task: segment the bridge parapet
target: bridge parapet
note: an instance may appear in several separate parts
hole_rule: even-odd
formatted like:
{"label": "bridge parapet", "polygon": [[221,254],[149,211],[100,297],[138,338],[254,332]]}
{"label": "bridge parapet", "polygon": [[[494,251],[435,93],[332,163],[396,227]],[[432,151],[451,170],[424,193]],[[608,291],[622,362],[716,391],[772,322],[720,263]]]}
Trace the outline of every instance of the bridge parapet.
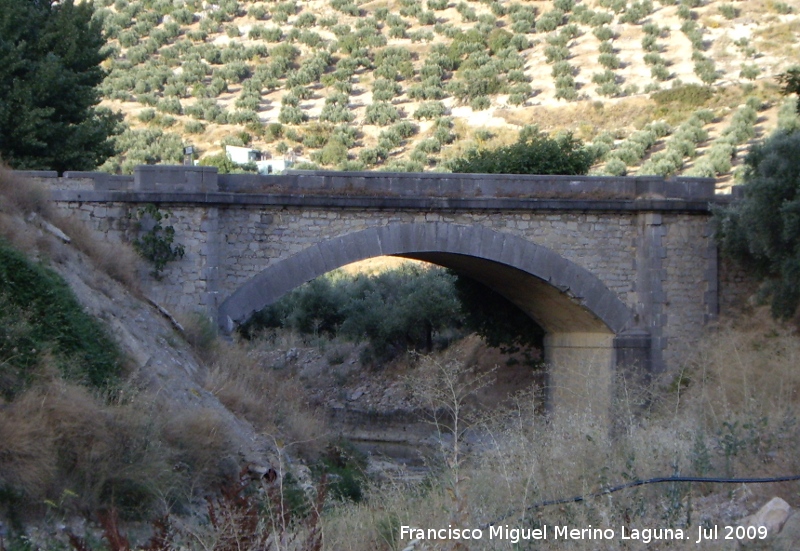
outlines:
{"label": "bridge parapet", "polygon": [[282,175],[218,174],[217,167],[144,165],[136,167],[133,176],[115,175],[98,172],[65,172],[62,178],[54,172],[21,172],[20,175],[38,180],[55,189],[76,190],[181,193],[276,194],[302,196],[343,196],[366,197],[488,199],[493,198],[516,199],[548,199],[598,201],[621,200],[663,200],[710,201],[715,199],[714,179],[707,178],[665,178],[657,176],[625,177],[415,173],[312,171],[298,171]]}
{"label": "bridge parapet", "polygon": [[296,171],[289,174],[274,176],[240,175],[220,175],[220,191],[245,193],[294,193],[413,197],[478,198],[537,198],[601,200],[649,198],[695,200],[709,200],[714,198],[714,180],[705,178],[681,178],[667,179],[656,176],[632,177],[533,175],[421,173],[307,171]]}

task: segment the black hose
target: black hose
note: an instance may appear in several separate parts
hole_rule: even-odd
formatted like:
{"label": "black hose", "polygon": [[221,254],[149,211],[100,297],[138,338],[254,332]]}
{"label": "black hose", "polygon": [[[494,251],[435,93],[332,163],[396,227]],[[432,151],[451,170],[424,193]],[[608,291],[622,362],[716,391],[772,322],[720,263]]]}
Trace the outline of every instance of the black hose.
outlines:
{"label": "black hose", "polygon": [[[526,507],[523,511],[529,511],[552,505],[581,502],[593,498],[617,492],[628,488],[652,484],[672,482],[697,482],[731,484],[770,483],[800,480],[800,475],[765,478],[733,478],[674,476],[670,477],[657,477],[644,480],[637,480],[622,484],[605,488],[593,493],[565,498],[542,501]],[[517,511],[512,511],[480,527],[484,529],[499,523],[511,516]]]}

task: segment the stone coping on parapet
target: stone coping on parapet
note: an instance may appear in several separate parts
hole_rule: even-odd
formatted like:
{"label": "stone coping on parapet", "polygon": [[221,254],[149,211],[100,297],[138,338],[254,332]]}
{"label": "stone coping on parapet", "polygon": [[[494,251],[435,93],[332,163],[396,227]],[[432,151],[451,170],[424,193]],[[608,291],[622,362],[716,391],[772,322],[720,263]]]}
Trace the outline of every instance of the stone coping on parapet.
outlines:
{"label": "stone coping on parapet", "polygon": [[715,181],[710,178],[665,178],[657,176],[616,177],[600,176],[489,175],[483,174],[362,172],[298,171],[283,175],[218,174],[216,167],[148,166],[136,166],[133,176],[120,176],[103,173],[67,172],[61,178],[52,172],[27,172],[22,175],[44,181],[53,189],[78,190],[179,193],[188,194],[221,192],[231,194],[277,197],[282,196],[308,197],[313,196],[363,198],[436,198],[444,200],[525,199],[601,201],[640,200],[715,201]]}
{"label": "stone coping on parapet", "polygon": [[709,213],[713,200],[641,199],[630,200],[622,199],[586,199],[488,198],[391,197],[283,194],[250,194],[217,192],[207,193],[190,193],[77,190],[53,190],[51,196],[55,201],[89,203],[115,202],[124,203],[185,204],[227,207],[244,206],[259,206],[385,210],[484,210],[501,211],[518,210],[537,211],[550,210],[554,211],[665,212]]}

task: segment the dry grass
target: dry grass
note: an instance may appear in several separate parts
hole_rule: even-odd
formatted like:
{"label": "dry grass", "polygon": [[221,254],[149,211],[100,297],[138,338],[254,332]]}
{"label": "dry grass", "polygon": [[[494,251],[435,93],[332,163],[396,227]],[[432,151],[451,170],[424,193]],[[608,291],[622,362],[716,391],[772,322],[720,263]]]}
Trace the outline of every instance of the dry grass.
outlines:
{"label": "dry grass", "polygon": [[[18,498],[7,504],[14,513],[35,512],[48,503],[61,513],[76,512],[87,514],[102,506],[114,504],[130,516],[151,515],[176,482],[170,458],[173,452],[161,444],[152,406],[138,400],[125,404],[109,404],[83,387],[55,379],[32,388],[4,407],[4,414],[0,419],[0,485]],[[66,503],[62,497],[68,494],[72,497]]]}
{"label": "dry grass", "polygon": [[229,410],[251,422],[259,432],[283,439],[287,442],[296,444],[295,449],[305,454],[313,454],[323,448],[328,438],[324,423],[309,402],[307,394],[301,382],[291,374],[268,361],[266,357],[267,343],[257,341],[249,346],[242,344],[220,343],[215,359],[209,370],[205,385]]}
{"label": "dry grass", "polygon": [[697,349],[695,357],[687,364],[686,375],[693,384],[702,390],[702,401],[712,419],[723,417],[729,412],[746,411],[765,415],[786,409],[800,408],[800,372],[796,368],[800,360],[800,343],[793,329],[779,324],[770,319],[767,312],[759,310],[751,318],[752,325],[748,327],[722,327],[712,340]]}
{"label": "dry grass", "polygon": [[35,213],[45,216],[52,212],[48,199],[48,191],[45,186],[28,179],[21,178],[5,167],[0,164],[0,195],[4,199],[0,205],[0,211],[8,211],[12,209],[19,211],[25,215]]}
{"label": "dry grass", "polygon": [[[709,336],[684,371],[685,379],[658,386],[650,406],[614,435],[592,416],[564,415],[549,420],[533,414],[537,403],[529,396],[519,396],[516,408],[485,424],[475,435],[479,443],[462,464],[461,482],[466,501],[465,519],[452,527],[476,528],[498,519],[512,527],[555,525],[614,527],[619,537],[619,526],[671,527],[695,530],[698,524],[732,524],[776,494],[793,503],[797,489],[796,483],[740,486],[701,485],[647,485],[576,504],[527,509],[531,504],[550,499],[584,495],[610,485],[637,479],[678,474],[704,476],[773,476],[800,472],[797,418],[800,378],[795,369],[800,342],[791,330],[759,317],[758,328],[728,326]],[[395,539],[400,525],[446,529],[460,507],[448,482],[451,465],[423,490],[396,482],[373,488],[369,504],[341,507],[326,518],[326,540],[333,548],[359,550],[380,548],[401,549],[409,542]],[[682,542],[652,542],[647,549],[697,549],[693,539]],[[543,549],[587,549],[586,542],[547,541]],[[469,549],[507,548],[486,538]],[[619,538],[612,542],[603,542],[602,548],[629,549]],[[438,542],[436,548],[449,549],[454,542]]]}
{"label": "dry grass", "polygon": [[21,178],[5,167],[0,164],[0,237],[5,239],[13,246],[21,250],[32,252],[41,249],[49,250],[48,245],[33,225],[27,223],[23,220],[32,216],[48,216],[52,213],[52,209],[47,199],[47,191],[44,186],[33,181]]}
{"label": "dry grass", "polygon": [[133,248],[127,243],[112,243],[104,241],[82,222],[59,213],[49,201],[47,188],[34,180],[20,177],[4,167],[0,166],[0,236],[6,239],[17,249],[31,253],[37,251],[49,257],[58,259],[59,253],[56,238],[40,230],[39,226],[45,227],[50,222],[70,238],[72,245],[91,259],[97,268],[124,285],[133,292],[139,293],[139,272],[141,268],[141,260]]}
{"label": "dry grass", "polygon": [[513,124],[521,126],[529,124],[537,124],[543,130],[549,132],[564,130],[579,132],[588,139],[592,137],[585,125],[613,132],[618,129],[640,128],[654,119],[653,112],[656,104],[648,98],[635,97],[615,101],[599,102],[581,101],[562,106],[541,106],[512,110],[497,110],[495,114]]}
{"label": "dry grass", "polygon": [[217,488],[225,481],[236,477],[238,470],[237,460],[233,457],[231,440],[226,434],[226,425],[220,413],[211,409],[204,408],[198,410],[166,411],[164,416],[167,420],[161,432],[164,441],[177,451],[176,464],[177,468],[186,471],[188,487],[183,489],[186,495],[206,492],[210,488]]}
{"label": "dry grass", "polygon": [[45,496],[57,473],[55,452],[53,453],[54,435],[46,422],[43,411],[37,407],[38,397],[32,393],[28,393],[10,405],[3,405],[0,417],[0,487],[13,487],[31,496]]}
{"label": "dry grass", "polygon": [[140,294],[139,275],[142,270],[142,260],[130,244],[120,242],[114,243],[103,240],[82,221],[63,215],[55,215],[51,217],[54,224],[66,234],[71,240],[72,245],[91,259],[97,268],[125,286],[134,293]]}

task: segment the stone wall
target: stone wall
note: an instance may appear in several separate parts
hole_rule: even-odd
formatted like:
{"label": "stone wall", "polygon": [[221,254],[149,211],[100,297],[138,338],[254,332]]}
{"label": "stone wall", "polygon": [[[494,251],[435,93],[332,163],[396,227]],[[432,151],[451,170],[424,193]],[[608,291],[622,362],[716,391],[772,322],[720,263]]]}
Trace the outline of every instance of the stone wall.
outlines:
{"label": "stone wall", "polygon": [[636,229],[633,223],[634,215],[571,213],[523,213],[510,211],[470,212],[425,212],[381,211],[378,218],[374,212],[355,210],[334,211],[322,209],[296,208],[254,208],[220,209],[221,264],[226,267],[220,281],[221,291],[230,293],[265,268],[313,244],[367,228],[395,223],[428,223],[441,222],[471,226],[478,225],[519,236],[549,248],[594,273],[626,302],[632,305],[636,300],[633,294],[635,278],[633,256]]}

